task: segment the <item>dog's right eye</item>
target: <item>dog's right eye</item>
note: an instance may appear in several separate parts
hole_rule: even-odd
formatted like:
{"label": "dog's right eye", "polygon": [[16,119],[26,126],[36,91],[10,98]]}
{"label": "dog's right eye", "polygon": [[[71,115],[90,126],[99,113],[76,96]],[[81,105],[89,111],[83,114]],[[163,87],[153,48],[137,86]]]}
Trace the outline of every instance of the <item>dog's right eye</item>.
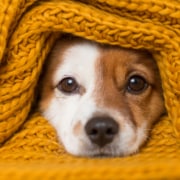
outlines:
{"label": "dog's right eye", "polygon": [[64,93],[69,94],[76,93],[78,91],[79,87],[79,86],[75,79],[71,77],[67,77],[63,79],[62,79],[57,86],[58,90]]}

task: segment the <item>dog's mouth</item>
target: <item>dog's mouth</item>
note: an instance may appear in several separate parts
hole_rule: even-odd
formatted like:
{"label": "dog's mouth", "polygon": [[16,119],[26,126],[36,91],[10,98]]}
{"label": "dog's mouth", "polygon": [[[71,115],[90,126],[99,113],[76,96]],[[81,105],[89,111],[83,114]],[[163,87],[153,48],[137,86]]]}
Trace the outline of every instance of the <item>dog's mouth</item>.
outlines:
{"label": "dog's mouth", "polygon": [[91,157],[96,158],[100,158],[98,159],[104,158],[108,158],[112,157],[104,154],[98,154]]}
{"label": "dog's mouth", "polygon": [[109,153],[98,153],[93,155],[90,157],[99,158],[110,158],[115,156]]}
{"label": "dog's mouth", "polygon": [[93,146],[93,149],[91,146],[91,150],[88,150],[88,152],[86,156],[94,158],[109,158],[119,156],[119,154],[117,154],[116,149],[115,147],[112,147],[112,145],[106,145],[106,146],[102,148],[96,147],[98,146]]}

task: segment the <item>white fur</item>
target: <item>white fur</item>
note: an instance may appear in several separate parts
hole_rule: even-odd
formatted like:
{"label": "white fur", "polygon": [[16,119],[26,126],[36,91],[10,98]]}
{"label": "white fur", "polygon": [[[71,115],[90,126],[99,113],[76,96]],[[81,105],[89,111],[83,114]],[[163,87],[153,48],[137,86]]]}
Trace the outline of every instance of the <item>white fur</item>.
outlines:
{"label": "white fur", "polygon": [[45,117],[50,120],[50,121],[56,129],[59,136],[62,142],[68,151],[73,154],[80,154],[80,147],[83,146],[83,143],[86,143],[87,139],[84,135],[81,137],[81,141],[76,137],[74,136],[72,131],[74,126],[77,122],[77,120],[81,121],[84,125],[91,116],[96,110],[96,108],[91,96],[95,87],[95,66],[96,60],[99,55],[98,49],[97,49],[96,45],[83,43],[85,44],[78,44],[70,48],[64,53],[63,62],[57,69],[56,74],[55,72],[53,84],[57,85],[60,80],[67,76],[74,77],[78,82],[80,84],[85,88],[86,92],[84,96],[77,94],[71,96],[67,96],[62,93],[56,89],[54,93],[54,96],[50,103],[48,109],[44,113]]}
{"label": "white fur", "polygon": [[[127,120],[125,116],[122,113],[112,109],[108,109],[105,107],[101,107],[94,101],[93,93],[96,88],[96,81],[97,75],[95,69],[96,64],[100,53],[97,46],[94,44],[85,43],[81,44],[77,44],[70,48],[65,51],[63,58],[63,62],[57,66],[57,69],[54,76],[53,81],[55,87],[61,79],[68,76],[74,77],[78,82],[80,84],[84,87],[86,92],[82,95],[78,94],[71,95],[69,96],[64,94],[57,89],[55,89],[53,98],[51,100],[47,109],[43,113],[44,115],[50,122],[55,128],[59,137],[61,141],[64,145],[67,151],[75,155],[95,155],[101,152],[106,154],[117,155],[122,155],[129,154],[135,152],[139,148],[139,144],[144,140],[144,136],[145,126],[137,130],[133,127],[133,123]],[[96,112],[104,114],[107,114],[113,118],[120,123],[120,126],[123,126],[118,135],[113,142],[107,145],[101,149],[97,148],[97,146],[92,144],[88,138],[83,128],[82,129],[80,134],[76,136],[74,135],[73,130],[74,127],[78,121],[82,123],[82,127],[84,127],[87,122],[92,116]],[[131,142],[135,139],[133,143]]]}

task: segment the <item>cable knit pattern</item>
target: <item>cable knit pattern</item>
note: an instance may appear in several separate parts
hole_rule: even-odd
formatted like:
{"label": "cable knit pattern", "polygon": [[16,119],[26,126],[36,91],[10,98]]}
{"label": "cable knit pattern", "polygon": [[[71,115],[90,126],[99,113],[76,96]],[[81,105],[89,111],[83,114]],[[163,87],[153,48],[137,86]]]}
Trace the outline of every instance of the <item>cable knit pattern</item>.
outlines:
{"label": "cable knit pattern", "polygon": [[[1,0],[0,5],[0,113],[0,169],[1,173],[0,177],[6,179],[13,176],[13,179],[22,179],[26,178],[33,179],[77,179],[79,180],[88,179],[180,179],[180,65],[180,0],[174,0],[76,0]],[[152,52],[157,62],[161,75],[166,108],[168,112],[167,116],[161,118],[152,131],[151,135],[148,142],[141,150],[138,154],[122,158],[94,159],[74,157],[66,153],[61,144],[58,143],[54,129],[48,123],[37,111],[34,105],[39,77],[43,69],[44,62],[55,40],[63,33],[69,33],[102,43],[113,44],[136,49],[145,48]]]}

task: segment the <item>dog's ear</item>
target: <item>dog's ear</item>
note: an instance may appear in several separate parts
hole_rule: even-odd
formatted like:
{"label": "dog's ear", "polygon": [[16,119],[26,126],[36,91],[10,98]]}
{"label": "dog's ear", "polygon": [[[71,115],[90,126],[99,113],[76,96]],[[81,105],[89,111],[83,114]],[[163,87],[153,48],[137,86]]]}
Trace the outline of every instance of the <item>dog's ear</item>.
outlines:
{"label": "dog's ear", "polygon": [[41,97],[42,90],[44,81],[45,81],[46,74],[50,65],[49,59],[50,61],[52,54],[52,50],[55,46],[57,41],[55,41],[53,45],[52,46],[52,47],[45,60],[44,61],[43,67],[41,72],[39,76],[37,85],[35,89],[34,100],[32,105],[32,109],[35,109],[33,110],[37,109],[38,103],[40,101]]}

